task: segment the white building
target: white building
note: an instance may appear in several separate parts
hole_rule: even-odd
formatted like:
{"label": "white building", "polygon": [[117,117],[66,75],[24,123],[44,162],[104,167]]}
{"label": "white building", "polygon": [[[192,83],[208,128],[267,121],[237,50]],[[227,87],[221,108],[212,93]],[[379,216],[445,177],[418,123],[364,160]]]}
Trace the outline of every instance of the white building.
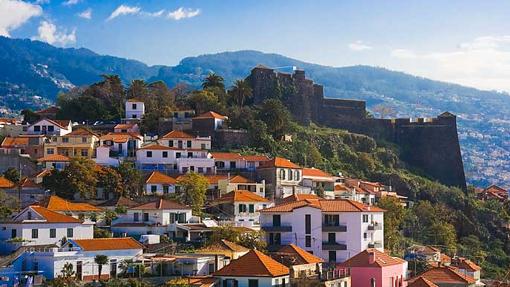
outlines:
{"label": "white building", "polygon": [[333,199],[335,198],[334,188],[335,186],[335,177],[319,169],[313,168],[303,168],[303,177],[301,185],[311,188],[316,195],[322,193],[324,198]]}
{"label": "white building", "polygon": [[70,120],[58,120],[46,119],[42,119],[28,126],[26,133],[32,135],[51,135],[62,136],[72,132],[72,125]]}
{"label": "white building", "polygon": [[260,215],[259,210],[272,206],[272,203],[268,200],[256,194],[246,190],[236,190],[226,194],[215,200],[211,204],[209,212],[217,215],[219,219],[231,222],[234,226],[257,227],[260,225],[259,218]]}
{"label": "white building", "polygon": [[99,266],[95,262],[95,255],[105,255],[108,259],[108,263],[102,266],[101,279],[106,280],[117,277],[117,274],[123,272],[121,268],[126,261],[132,261],[142,255],[144,246],[132,238],[127,238],[107,238],[85,239],[70,239],[60,248],[48,248],[43,250],[29,251],[25,252],[22,265],[29,270],[40,270],[45,278],[49,279],[53,279],[62,274],[62,270],[65,264],[71,264],[78,280],[85,281],[99,280]]}
{"label": "white building", "polygon": [[114,133],[134,133],[138,134],[140,131],[139,127],[137,123],[122,123],[114,126]]}
{"label": "white building", "polygon": [[257,182],[252,181],[240,175],[233,176],[229,176],[226,178],[219,179],[218,182],[219,196],[223,195],[235,190],[247,190],[256,194],[261,197],[265,198],[265,181]]}
{"label": "white building", "polygon": [[9,253],[22,246],[57,245],[61,243],[63,238],[70,239],[88,239],[93,238],[93,224],[89,223],[84,223],[79,219],[52,211],[40,206],[33,205],[26,208],[10,221],[0,223],[0,253],[5,254]]}
{"label": "white building", "polygon": [[145,111],[145,106],[143,101],[136,99],[128,99],[125,104],[125,118],[128,120],[139,120],[143,118]]}
{"label": "white building", "polygon": [[171,194],[175,193],[175,189],[176,181],[175,179],[169,176],[157,171],[153,171],[149,176],[145,182],[145,193],[149,195],[160,195]]}
{"label": "white building", "polygon": [[136,160],[139,168],[145,170],[162,170],[168,173],[186,173],[189,171],[200,173],[215,173],[214,162],[207,150],[197,149],[190,149],[186,148],[182,149],[175,147],[170,147],[157,144],[152,144],[138,149],[136,153]]}
{"label": "white building", "polygon": [[166,134],[161,137],[158,141],[159,144],[164,146],[171,147],[175,147],[182,150],[182,149],[211,150],[211,136],[202,137],[198,136],[194,136],[182,131],[173,130]]}
{"label": "white building", "polygon": [[242,287],[289,286],[290,274],[289,268],[257,250],[251,250],[246,254],[214,273],[215,277],[220,279],[221,283],[220,286],[235,287],[233,286]]}
{"label": "white building", "polygon": [[135,157],[135,151],[142,146],[143,141],[143,137],[137,133],[128,132],[126,133],[109,133],[100,137],[100,146],[105,146],[110,148],[110,152],[109,156],[115,158]]}
{"label": "white building", "polygon": [[219,152],[212,152],[211,154],[213,159],[215,160],[215,165],[218,170],[223,170],[227,171],[240,170],[255,171],[258,166],[263,162],[269,161],[269,158],[263,155],[240,155],[239,153]]}
{"label": "white building", "polygon": [[308,200],[288,201],[260,211],[260,221],[261,227],[265,232],[268,245],[273,246],[283,245],[292,243],[309,252],[324,259],[328,262],[342,262],[368,248],[376,248],[382,251],[384,247],[383,210],[379,208],[348,200],[306,199]]}

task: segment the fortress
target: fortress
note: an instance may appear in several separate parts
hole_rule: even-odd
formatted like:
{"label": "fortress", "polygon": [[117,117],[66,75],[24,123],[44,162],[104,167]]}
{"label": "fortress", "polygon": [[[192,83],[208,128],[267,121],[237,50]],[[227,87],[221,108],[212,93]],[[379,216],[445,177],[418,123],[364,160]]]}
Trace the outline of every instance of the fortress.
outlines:
{"label": "fortress", "polygon": [[269,68],[259,65],[253,69],[247,79],[253,90],[253,97],[256,105],[268,98],[279,97],[287,106],[296,120],[304,124],[312,122],[321,125],[367,135],[379,140],[385,140],[397,144],[401,150],[401,158],[412,166],[422,170],[431,177],[446,185],[459,187],[465,190],[466,182],[457,131],[456,116],[448,112],[443,113],[435,118],[418,118],[378,119],[367,117],[366,105],[364,101],[325,98],[322,86],[306,78],[304,70],[295,70],[293,74],[281,73]]}

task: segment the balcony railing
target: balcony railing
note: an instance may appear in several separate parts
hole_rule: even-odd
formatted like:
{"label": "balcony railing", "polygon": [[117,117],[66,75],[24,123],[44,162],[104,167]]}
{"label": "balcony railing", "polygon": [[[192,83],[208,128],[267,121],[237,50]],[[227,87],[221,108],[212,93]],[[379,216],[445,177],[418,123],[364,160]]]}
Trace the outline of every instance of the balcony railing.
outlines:
{"label": "balcony railing", "polygon": [[368,247],[371,248],[382,248],[382,243],[378,241],[374,241],[376,242],[372,242],[368,244]]}
{"label": "balcony railing", "polygon": [[325,250],[347,250],[347,248],[346,244],[335,242],[331,242],[327,241],[322,243],[322,249]]}
{"label": "balcony railing", "polygon": [[278,226],[268,225],[264,225],[266,226],[261,226],[261,228],[263,231],[270,232],[292,232],[292,226],[288,226],[282,225]]}
{"label": "balcony railing", "polygon": [[339,225],[327,223],[323,223],[322,227],[322,231],[325,232],[346,232],[347,230],[347,226],[338,224]]}
{"label": "balcony railing", "polygon": [[373,222],[369,224],[368,229],[368,230],[372,231],[377,230],[382,230],[382,224],[381,224],[377,222]]}

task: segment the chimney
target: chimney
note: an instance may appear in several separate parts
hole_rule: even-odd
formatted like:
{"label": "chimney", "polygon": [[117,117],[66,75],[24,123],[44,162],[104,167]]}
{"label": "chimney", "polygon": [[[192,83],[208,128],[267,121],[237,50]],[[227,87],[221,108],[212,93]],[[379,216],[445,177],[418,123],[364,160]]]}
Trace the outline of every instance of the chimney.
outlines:
{"label": "chimney", "polygon": [[375,251],[368,251],[368,263],[370,264],[374,264],[376,260],[376,256]]}

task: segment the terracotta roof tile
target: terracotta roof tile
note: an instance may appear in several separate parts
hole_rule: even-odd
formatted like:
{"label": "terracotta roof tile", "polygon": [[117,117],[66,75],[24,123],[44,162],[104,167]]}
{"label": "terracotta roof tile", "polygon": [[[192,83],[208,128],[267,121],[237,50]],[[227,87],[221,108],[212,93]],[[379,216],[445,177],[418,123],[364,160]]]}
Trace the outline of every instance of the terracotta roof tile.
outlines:
{"label": "terracotta roof tile", "polygon": [[220,152],[211,152],[212,157],[216,160],[241,160],[244,158],[238,153]]}
{"label": "terracotta roof tile", "polygon": [[100,137],[101,142],[102,141],[112,141],[116,143],[124,143],[131,139],[138,140],[140,140],[141,135],[134,133],[111,133],[111,132],[107,134]]}
{"label": "terracotta roof tile", "polygon": [[194,136],[182,131],[173,130],[161,137],[162,139],[166,139],[183,138],[195,138]]}
{"label": "terracotta roof tile", "polygon": [[243,158],[247,161],[259,161],[259,162],[271,160],[266,156],[264,155],[243,155]]}
{"label": "terracotta roof tile", "polygon": [[142,249],[145,247],[142,244],[130,237],[124,238],[98,238],[90,239],[70,240],[80,247],[82,250],[87,251],[116,250]]}
{"label": "terracotta roof tile", "polygon": [[321,199],[320,197],[314,194],[294,194],[284,198],[279,202],[282,203],[286,203],[304,200],[317,200]]}
{"label": "terracotta roof tile", "polygon": [[414,279],[408,280],[412,283],[420,277],[423,277],[437,285],[446,284],[473,284],[477,281],[473,278],[460,273],[455,268],[446,266],[440,267],[434,267],[429,269],[425,271],[417,277],[413,278]]}
{"label": "terracotta roof tile", "polygon": [[48,155],[37,160],[39,162],[69,162],[70,160],[70,158],[66,156],[57,154],[52,154],[54,155]]}
{"label": "terracotta roof tile", "polygon": [[419,277],[407,285],[409,286],[407,287],[437,287],[439,286],[435,284],[424,277]]}
{"label": "terracotta roof tile", "polygon": [[240,175],[236,175],[236,176],[231,177],[229,182],[232,183],[251,183],[253,182],[248,179]]}
{"label": "terracotta roof tile", "polygon": [[249,251],[249,249],[235,243],[222,239],[220,242],[214,243],[205,247],[200,249],[199,252],[200,254],[200,251],[208,252],[215,251],[225,251],[225,250],[229,251],[238,252],[245,252]]}
{"label": "terracotta roof tile", "polygon": [[215,272],[213,276],[229,276],[252,277],[276,277],[289,275],[289,268],[271,258],[259,251],[255,250],[250,250],[249,252],[236,260],[233,260],[230,264]]}
{"label": "terracotta roof tile", "polygon": [[9,147],[22,146],[27,146],[29,143],[29,139],[28,137],[24,137],[20,136],[18,137],[5,137],[1,144],[1,147],[5,147],[5,148]]}
{"label": "terracotta roof tile", "polygon": [[118,124],[114,126],[114,129],[130,129],[137,125],[133,123],[126,123],[124,124]]}
{"label": "terracotta roof tile", "polygon": [[481,269],[482,268],[470,260],[466,258],[453,258],[455,259],[451,260],[451,266],[459,269],[463,269],[471,272],[480,271]]}
{"label": "terracotta roof tile", "polygon": [[137,210],[154,210],[173,209],[190,209],[190,207],[181,204],[175,201],[171,200],[160,199],[155,201],[139,205],[135,207],[134,207],[130,209]]}
{"label": "terracotta roof tile", "polygon": [[80,127],[65,135],[66,136],[94,136],[98,137],[98,134],[95,133],[85,128],[81,127]]}
{"label": "terracotta roof tile", "polygon": [[33,205],[28,207],[45,219],[47,223],[82,223],[79,219],[53,211],[50,210],[44,207],[40,206]]}
{"label": "terracotta roof tile", "polygon": [[291,168],[300,169],[301,167],[287,159],[279,157],[274,158],[267,161],[261,162],[259,168],[272,168],[276,167],[283,168]]}
{"label": "terracotta roof tile", "polygon": [[332,175],[323,171],[319,169],[313,168],[303,168],[303,177],[307,176],[310,177],[331,177],[332,179]]}
{"label": "terracotta roof tile", "polygon": [[218,119],[225,119],[228,117],[219,114],[215,112],[211,111],[210,111],[202,114],[193,118],[194,119],[213,119],[211,118]]}
{"label": "terracotta roof tile", "polygon": [[226,194],[225,194],[219,198],[214,201],[217,204],[224,203],[245,202],[269,202],[269,200],[260,196],[255,193],[251,192],[247,190],[235,190]]}
{"label": "terracotta roof tile", "polygon": [[45,205],[46,208],[53,211],[59,211],[66,212],[64,211],[75,212],[102,211],[102,209],[96,207],[90,204],[86,203],[77,203],[71,202],[57,196],[53,195],[51,196],[50,196]]}
{"label": "terracotta roof tile", "polygon": [[298,260],[297,264],[305,264],[320,263],[324,262],[324,260],[308,252],[293,244],[289,244],[291,245],[286,245],[282,247],[278,250],[278,253],[284,253],[289,254],[295,256]]}
{"label": "terracotta roof tile", "polygon": [[176,182],[177,181],[173,178],[169,176],[157,171],[153,171],[147,179],[146,182],[148,184],[175,184]]}
{"label": "terracotta roof tile", "polygon": [[[350,258],[339,265],[341,267],[382,267],[396,265],[405,263],[406,261],[400,258],[394,257],[387,254],[376,249],[371,248],[363,251]],[[375,261],[370,263],[369,259],[372,253],[375,257]]]}
{"label": "terracotta roof tile", "polygon": [[0,188],[3,189],[9,189],[15,187],[15,184],[11,181],[9,180],[4,177],[0,177]]}
{"label": "terracotta roof tile", "polygon": [[261,210],[261,212],[291,212],[295,209],[307,206],[321,209],[324,212],[384,212],[384,210],[377,207],[365,205],[365,204],[350,200],[344,199],[326,200],[328,199],[304,199],[306,200],[292,201],[284,202],[275,206]]}

